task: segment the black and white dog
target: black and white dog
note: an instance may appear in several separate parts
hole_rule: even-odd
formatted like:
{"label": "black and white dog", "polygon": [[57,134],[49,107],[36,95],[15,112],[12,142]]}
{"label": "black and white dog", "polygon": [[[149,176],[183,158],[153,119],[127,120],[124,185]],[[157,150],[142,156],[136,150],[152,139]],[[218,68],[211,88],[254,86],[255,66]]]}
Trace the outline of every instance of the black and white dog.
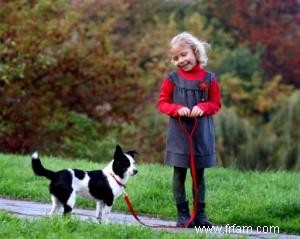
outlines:
{"label": "black and white dog", "polygon": [[44,176],[50,180],[49,190],[51,195],[52,205],[51,216],[55,213],[63,206],[64,210],[64,214],[70,213],[74,207],[77,194],[83,197],[96,200],[96,217],[100,223],[103,218],[103,222],[108,222],[108,217],[115,199],[121,195],[124,189],[126,183],[130,176],[135,175],[138,171],[135,166],[134,156],[136,152],[132,151],[123,152],[123,151],[119,145],[117,145],[115,151],[113,160],[102,170],[86,171],[75,169],[66,169],[55,172],[45,168],[42,165],[37,152],[33,153],[32,158],[32,168],[35,174],[39,176]]}

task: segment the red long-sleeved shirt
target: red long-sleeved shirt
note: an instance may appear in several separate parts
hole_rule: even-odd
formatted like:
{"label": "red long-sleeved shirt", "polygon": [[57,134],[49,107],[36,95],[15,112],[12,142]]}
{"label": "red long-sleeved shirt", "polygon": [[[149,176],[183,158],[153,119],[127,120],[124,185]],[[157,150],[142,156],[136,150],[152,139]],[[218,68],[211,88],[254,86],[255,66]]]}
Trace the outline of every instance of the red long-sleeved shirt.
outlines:
{"label": "red long-sleeved shirt", "polygon": [[[174,88],[174,84],[169,80],[165,78],[162,83],[158,102],[157,106],[159,111],[170,116],[174,117],[178,117],[178,110],[184,106],[173,103],[172,97]],[[221,99],[220,88],[216,78],[213,78],[208,90],[208,101],[203,103],[199,102],[197,105],[203,112],[203,116],[212,115],[218,112],[221,107]],[[205,75],[205,71],[198,64],[190,71],[186,72],[180,69],[177,70],[177,73],[185,79],[188,80],[203,79]]]}

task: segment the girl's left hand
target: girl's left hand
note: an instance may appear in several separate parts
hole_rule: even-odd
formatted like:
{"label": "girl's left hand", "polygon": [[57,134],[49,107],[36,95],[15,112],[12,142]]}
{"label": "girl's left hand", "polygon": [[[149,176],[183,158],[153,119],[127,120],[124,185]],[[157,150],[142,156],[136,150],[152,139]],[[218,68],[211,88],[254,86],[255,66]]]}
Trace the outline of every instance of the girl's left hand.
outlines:
{"label": "girl's left hand", "polygon": [[194,106],[190,114],[190,117],[195,117],[202,116],[203,115],[203,111],[196,105],[197,106]]}

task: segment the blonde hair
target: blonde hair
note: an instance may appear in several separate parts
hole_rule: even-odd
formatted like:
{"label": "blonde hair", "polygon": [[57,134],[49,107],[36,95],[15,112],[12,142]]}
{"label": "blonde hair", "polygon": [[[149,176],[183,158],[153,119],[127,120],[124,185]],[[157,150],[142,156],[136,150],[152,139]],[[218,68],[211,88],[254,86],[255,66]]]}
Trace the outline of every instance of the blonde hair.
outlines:
{"label": "blonde hair", "polygon": [[[170,42],[170,48],[176,44],[180,42],[186,44],[191,47],[191,48],[194,52],[197,60],[200,66],[202,66],[202,67],[207,65],[208,58],[207,53],[207,49],[211,49],[210,44],[204,41],[200,40],[196,37],[191,34],[186,32],[183,32],[173,37]],[[174,62],[171,59],[172,63]]]}

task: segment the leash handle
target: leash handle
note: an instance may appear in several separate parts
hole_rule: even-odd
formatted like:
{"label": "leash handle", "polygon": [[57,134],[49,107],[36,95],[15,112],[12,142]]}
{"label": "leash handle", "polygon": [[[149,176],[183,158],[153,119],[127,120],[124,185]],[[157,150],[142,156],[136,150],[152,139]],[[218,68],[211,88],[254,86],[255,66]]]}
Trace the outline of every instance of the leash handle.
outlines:
{"label": "leash handle", "polygon": [[185,133],[188,137],[192,137],[193,136],[196,129],[197,123],[197,119],[198,118],[194,117],[194,122],[193,127],[190,133],[184,125],[183,126],[182,118],[180,117],[178,118],[179,124],[180,126]]}

